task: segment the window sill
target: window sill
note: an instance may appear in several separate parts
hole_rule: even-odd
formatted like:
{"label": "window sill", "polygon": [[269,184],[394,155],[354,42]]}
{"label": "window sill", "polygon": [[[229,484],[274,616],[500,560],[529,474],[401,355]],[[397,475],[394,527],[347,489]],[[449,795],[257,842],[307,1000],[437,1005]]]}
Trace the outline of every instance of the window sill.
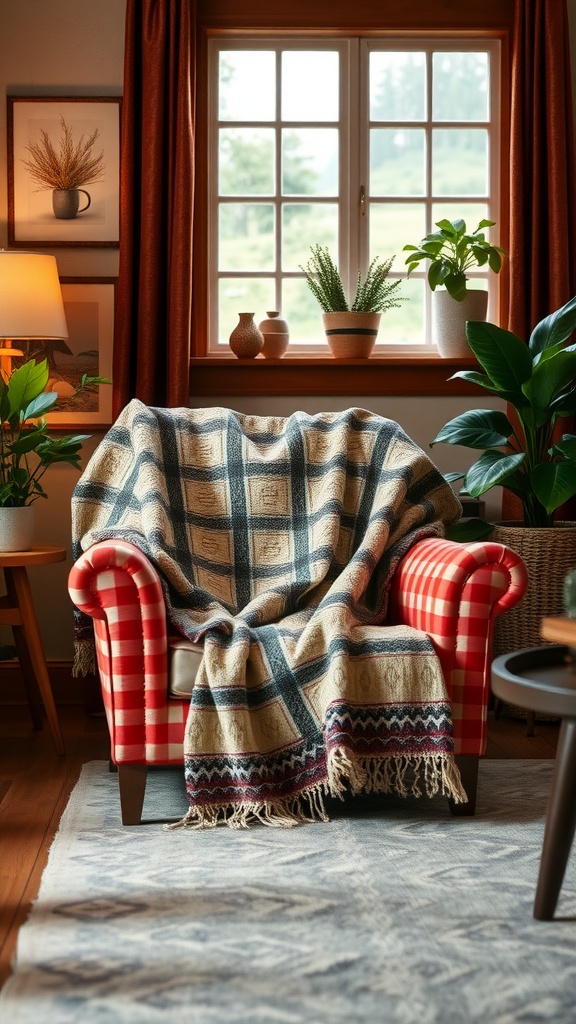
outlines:
{"label": "window sill", "polygon": [[376,355],[367,360],[337,360],[320,356],[288,356],[281,359],[241,359],[225,357],[195,357],[190,360],[190,394],[223,396],[246,395],[353,395],[453,396],[478,394],[480,389],[461,380],[448,380],[459,369],[478,369],[478,364],[472,356],[468,359],[444,359],[437,355]]}

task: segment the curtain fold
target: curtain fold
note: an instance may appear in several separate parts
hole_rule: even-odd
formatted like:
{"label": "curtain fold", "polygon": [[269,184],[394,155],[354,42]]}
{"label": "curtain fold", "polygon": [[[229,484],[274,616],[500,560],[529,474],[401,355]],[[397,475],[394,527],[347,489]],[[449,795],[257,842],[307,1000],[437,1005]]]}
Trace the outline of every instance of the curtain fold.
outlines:
{"label": "curtain fold", "polygon": [[574,154],[574,137],[567,7],[566,0],[516,0],[512,48],[510,170],[510,274],[509,329],[526,340],[537,322],[569,300],[576,292],[576,180]]}
{"label": "curtain fold", "polygon": [[[567,5],[565,0],[515,0],[511,74],[510,199],[510,283],[508,328],[527,341],[534,326],[576,294],[576,166],[574,152],[574,130]],[[502,513],[503,520],[521,520],[521,505],[513,495],[504,490]],[[574,499],[556,511],[556,520],[576,520],[576,503]],[[557,425],[557,435],[576,431],[574,417],[561,419]]]}
{"label": "curtain fold", "polygon": [[127,0],[123,105],[122,110],[120,204],[120,244],[113,373],[114,415],[134,396],[149,405],[170,406],[189,405],[189,361],[191,326],[194,171],[194,113],[196,0]]}

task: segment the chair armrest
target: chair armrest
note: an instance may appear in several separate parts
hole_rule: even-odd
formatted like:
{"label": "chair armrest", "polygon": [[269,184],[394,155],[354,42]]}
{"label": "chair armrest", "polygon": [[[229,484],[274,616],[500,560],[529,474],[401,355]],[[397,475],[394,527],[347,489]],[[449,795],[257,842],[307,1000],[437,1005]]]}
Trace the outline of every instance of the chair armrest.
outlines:
{"label": "chair armrest", "polygon": [[[528,578],[524,563],[516,553],[502,544],[483,542],[462,544],[444,539],[428,538],[414,544],[398,565],[391,584],[389,621],[410,625],[429,634],[440,659],[452,704],[456,753],[482,753],[485,746],[485,725],[490,689],[493,625],[495,617],[518,603],[526,590]],[[479,727],[481,731],[481,750],[477,748]]]}
{"label": "chair armrest", "polygon": [[122,540],[112,539],[96,543],[79,557],[70,572],[68,583],[71,599],[78,609],[93,619],[97,662],[102,685],[104,704],[110,732],[112,755],[115,761],[130,762],[145,760],[155,710],[165,707],[167,691],[167,634],[165,601],[159,576],[147,557],[135,545]]}

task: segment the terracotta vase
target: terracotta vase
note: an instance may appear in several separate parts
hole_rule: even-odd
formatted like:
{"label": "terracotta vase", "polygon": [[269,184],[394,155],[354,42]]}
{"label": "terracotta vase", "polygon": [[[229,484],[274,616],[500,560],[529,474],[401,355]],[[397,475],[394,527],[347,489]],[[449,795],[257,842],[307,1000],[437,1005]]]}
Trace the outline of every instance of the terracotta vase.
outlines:
{"label": "terracotta vase", "polygon": [[267,318],[259,323],[259,329],[263,335],[264,343],[262,351],[263,358],[281,358],[285,353],[288,347],[289,341],[289,330],[287,322],[280,317],[279,311],[271,311],[267,313]]}
{"label": "terracotta vase", "polygon": [[264,343],[264,339],[260,331],[254,322],[254,312],[242,312],[238,314],[239,318],[239,322],[231,333],[229,340],[230,347],[233,353],[239,358],[255,358],[262,350]]}
{"label": "terracotta vase", "polygon": [[324,328],[328,344],[335,359],[369,358],[376,340],[382,313],[359,312],[348,312],[322,313]]}

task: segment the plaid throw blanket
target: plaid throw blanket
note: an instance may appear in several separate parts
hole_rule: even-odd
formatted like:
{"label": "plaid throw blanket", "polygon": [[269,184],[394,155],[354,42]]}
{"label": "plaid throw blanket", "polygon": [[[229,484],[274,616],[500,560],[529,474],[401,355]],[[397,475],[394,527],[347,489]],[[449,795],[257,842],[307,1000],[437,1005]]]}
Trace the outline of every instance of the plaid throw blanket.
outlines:
{"label": "plaid throw blanket", "polygon": [[384,626],[390,579],[401,556],[421,537],[439,534],[462,513],[458,501],[430,460],[396,423],[361,409],[312,416],[299,412],[287,418],[246,416],[221,408],[198,410],[148,408],[135,399],[127,406],[90,461],[72,496],[75,554],[100,540],[116,536],[134,542],[149,556],[162,577],[171,625],[191,640],[204,642],[204,657],[192,694],[185,739],[185,768],[190,809],[183,824],[202,827],[223,821],[236,828],[256,819],[281,826],[325,815],[322,796],[364,791],[444,793],[458,801],[466,799],[452,753],[451,714],[440,666],[428,637],[409,627]]}

